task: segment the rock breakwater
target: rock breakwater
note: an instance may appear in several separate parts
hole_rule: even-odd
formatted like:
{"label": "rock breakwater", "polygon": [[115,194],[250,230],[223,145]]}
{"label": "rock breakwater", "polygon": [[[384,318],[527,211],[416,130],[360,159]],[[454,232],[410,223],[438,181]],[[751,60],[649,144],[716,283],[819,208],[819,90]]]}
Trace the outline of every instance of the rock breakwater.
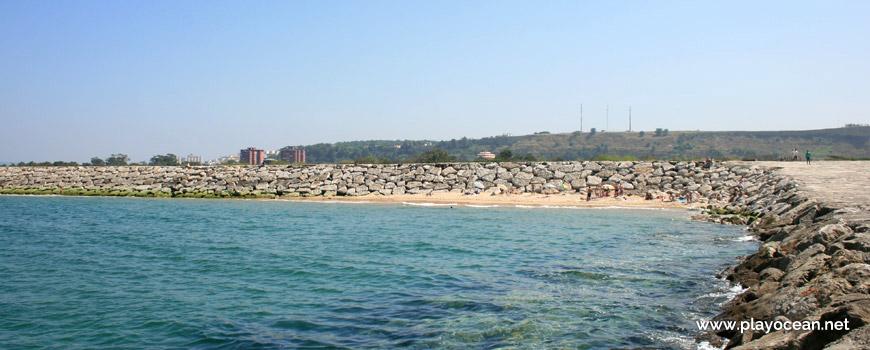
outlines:
{"label": "rock breakwater", "polygon": [[[747,257],[738,266],[723,271],[723,276],[746,289],[726,306],[725,310],[712,320],[717,321],[756,321],[810,324],[815,321],[824,326],[826,321],[847,321],[850,329],[776,330],[769,332],[754,330],[740,332],[736,330],[718,330],[715,335],[726,338],[725,347],[731,349],[870,349],[870,207],[865,203],[849,203],[838,200],[830,200],[822,194],[806,192],[802,182],[783,175],[775,170],[746,178],[750,195],[743,199],[717,208],[730,212],[745,213],[757,217],[750,225],[763,243],[758,252]],[[707,341],[715,338],[701,337]]]}
{"label": "rock breakwater", "polygon": [[707,168],[703,163],[686,162],[533,162],[529,163],[464,163],[373,165],[348,165],[340,164],[297,166],[166,167],[152,166],[88,167],[0,167],[0,193],[15,194],[42,194],[195,197],[289,197],[387,195],[468,191],[493,192],[501,191],[553,193],[584,191],[588,188],[606,185],[622,186],[628,193],[655,192],[695,198],[722,196],[737,186],[741,177],[755,171],[743,166],[717,164]]}

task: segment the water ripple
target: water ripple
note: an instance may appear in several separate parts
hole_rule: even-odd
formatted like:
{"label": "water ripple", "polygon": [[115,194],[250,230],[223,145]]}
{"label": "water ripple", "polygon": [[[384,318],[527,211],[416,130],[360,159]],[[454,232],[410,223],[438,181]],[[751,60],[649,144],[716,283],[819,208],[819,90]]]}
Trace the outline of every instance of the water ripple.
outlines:
{"label": "water ripple", "polygon": [[518,348],[691,348],[695,320],[713,316],[722,302],[734,294],[725,281],[713,278],[718,269],[758,247],[737,228],[688,221],[685,213],[670,211],[437,207],[378,204],[354,205],[310,202],[44,197],[0,197],[0,247],[0,313],[0,340],[4,349],[53,348],[184,349],[374,349],[403,347],[415,349]]}

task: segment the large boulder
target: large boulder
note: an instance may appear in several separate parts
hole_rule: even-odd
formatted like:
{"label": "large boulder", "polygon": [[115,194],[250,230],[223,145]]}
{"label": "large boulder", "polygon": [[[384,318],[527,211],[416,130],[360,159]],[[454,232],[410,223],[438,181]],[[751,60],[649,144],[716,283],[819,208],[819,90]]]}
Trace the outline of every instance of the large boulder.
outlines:
{"label": "large boulder", "polygon": [[511,179],[511,183],[515,186],[519,188],[524,187],[530,184],[532,179],[534,176],[533,174],[525,172],[519,172]]}
{"label": "large boulder", "polygon": [[601,185],[602,181],[602,179],[600,177],[596,176],[587,176],[586,180],[586,184],[589,186],[597,186]]}

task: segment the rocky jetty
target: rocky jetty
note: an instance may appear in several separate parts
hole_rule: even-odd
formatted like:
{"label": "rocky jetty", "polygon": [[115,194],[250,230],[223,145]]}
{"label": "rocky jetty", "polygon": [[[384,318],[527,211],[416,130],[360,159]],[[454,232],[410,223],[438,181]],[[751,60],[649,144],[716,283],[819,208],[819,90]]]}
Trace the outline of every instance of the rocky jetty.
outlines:
{"label": "rocky jetty", "polygon": [[726,306],[725,310],[713,319],[717,321],[757,321],[810,324],[816,320],[823,327],[826,321],[846,321],[849,329],[754,331],[719,330],[715,335],[727,339],[724,344],[711,334],[699,338],[730,349],[870,349],[870,241],[870,207],[865,203],[844,202],[821,194],[804,192],[805,186],[800,181],[784,176],[777,171],[766,171],[745,176],[746,196],[709,212],[715,215],[719,212],[742,213],[744,217],[756,217],[750,224],[762,242],[758,252],[747,257],[737,266],[723,272],[723,276],[747,289]]}
{"label": "rocky jetty", "polygon": [[547,162],[507,163],[466,163],[366,165],[333,164],[325,165],[191,167],[128,166],[110,167],[0,167],[0,193],[15,194],[113,195],[120,196],[211,197],[289,197],[386,195],[469,191],[492,192],[506,191],[551,193],[584,191],[588,188],[605,185],[622,186],[627,193],[653,192],[668,195],[717,198],[738,185],[740,176],[750,170],[741,166],[707,165],[693,162]]}

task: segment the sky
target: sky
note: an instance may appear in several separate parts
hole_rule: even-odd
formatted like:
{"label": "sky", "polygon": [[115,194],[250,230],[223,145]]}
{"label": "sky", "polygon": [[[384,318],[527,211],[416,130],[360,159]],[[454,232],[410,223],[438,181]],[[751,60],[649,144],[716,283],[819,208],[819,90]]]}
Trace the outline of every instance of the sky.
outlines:
{"label": "sky", "polygon": [[870,124],[870,25],[866,20],[870,3],[865,1],[356,1],[0,1],[0,161],[84,161],[121,152],[140,162],[157,154],[200,155],[209,160],[250,146],[267,149],[327,142],[381,139],[440,139],[579,130],[582,103],[584,129],[627,131],[630,106],[633,130],[792,130],[833,128],[848,123]]}

